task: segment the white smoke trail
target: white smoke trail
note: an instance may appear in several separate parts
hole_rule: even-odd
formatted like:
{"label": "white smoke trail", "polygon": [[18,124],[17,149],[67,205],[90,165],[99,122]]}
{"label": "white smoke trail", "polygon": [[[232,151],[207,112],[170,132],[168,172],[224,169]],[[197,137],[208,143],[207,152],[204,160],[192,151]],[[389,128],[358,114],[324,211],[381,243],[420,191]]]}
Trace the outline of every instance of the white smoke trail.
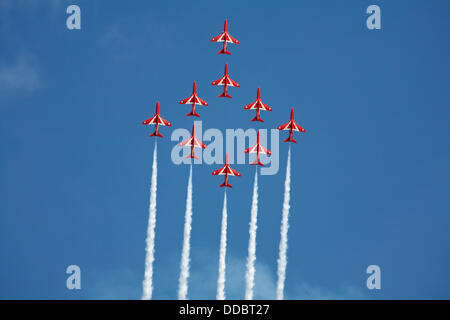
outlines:
{"label": "white smoke trail", "polygon": [[178,300],[187,300],[188,282],[189,274],[190,252],[190,240],[192,217],[192,166],[191,164],[187,190],[186,208],[185,217],[184,234],[181,260],[180,269],[179,286],[178,291]]}
{"label": "white smoke trail", "polygon": [[283,300],[284,296],[284,286],[286,273],[287,259],[287,239],[289,224],[288,222],[290,206],[290,166],[290,147],[289,147],[287,163],[286,172],[283,208],[282,209],[282,218],[280,231],[281,235],[279,247],[278,270],[278,276],[276,296],[277,300]]}
{"label": "white smoke trail", "polygon": [[249,231],[249,237],[248,256],[247,260],[246,281],[246,285],[245,300],[253,300],[253,293],[255,272],[255,268],[254,266],[256,258],[256,236],[257,224],[258,202],[258,178],[256,170],[255,175],[253,193],[251,211],[251,215]]}
{"label": "white smoke trail", "polygon": [[221,237],[220,244],[219,268],[219,272],[218,279],[216,300],[225,300],[225,280],[226,262],[227,236],[227,202],[226,191],[224,194],[224,199],[222,215]]}
{"label": "white smoke trail", "polygon": [[150,300],[152,296],[153,285],[152,281],[153,275],[154,249],[155,232],[156,218],[156,203],[157,181],[157,144],[155,140],[153,156],[152,173],[151,180],[150,193],[149,214],[147,234],[146,241],[146,247],[145,270],[143,284],[143,289],[142,300]]}

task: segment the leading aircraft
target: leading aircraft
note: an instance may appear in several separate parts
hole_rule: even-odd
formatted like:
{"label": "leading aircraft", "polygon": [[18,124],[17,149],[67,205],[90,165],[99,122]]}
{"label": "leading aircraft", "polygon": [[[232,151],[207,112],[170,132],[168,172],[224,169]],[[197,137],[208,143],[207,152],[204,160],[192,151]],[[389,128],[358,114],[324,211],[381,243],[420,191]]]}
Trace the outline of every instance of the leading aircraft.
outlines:
{"label": "leading aircraft", "polygon": [[238,40],[234,38],[228,33],[227,28],[228,24],[226,19],[225,21],[224,26],[224,31],[220,35],[215,37],[211,39],[211,42],[223,42],[223,49],[217,53],[220,54],[226,54],[231,55],[231,53],[227,51],[227,43],[230,43],[239,44],[239,42]]}
{"label": "leading aircraft", "polygon": [[191,151],[190,155],[186,156],[186,158],[190,158],[197,159],[199,158],[195,156],[195,153],[194,148],[196,147],[200,147],[204,149],[207,147],[207,146],[198,140],[195,135],[195,124],[193,124],[192,133],[191,137],[188,139],[178,144],[182,147],[186,146],[190,146],[191,147]]}
{"label": "leading aircraft", "polygon": [[229,164],[229,157],[227,152],[226,154],[226,158],[225,165],[221,168],[212,172],[212,175],[225,175],[225,179],[223,184],[219,185],[219,187],[228,187],[232,188],[232,184],[231,186],[228,182],[228,175],[240,177],[241,175],[239,172],[231,168],[231,167]]}
{"label": "leading aircraft", "polygon": [[159,102],[157,102],[155,115],[153,117],[142,122],[143,125],[155,125],[155,130],[152,134],[148,135],[151,136],[164,137],[159,133],[158,128],[159,130],[159,125],[166,126],[172,126],[172,124],[161,117],[159,111]]}
{"label": "leading aircraft", "polygon": [[259,154],[265,154],[270,155],[272,154],[271,151],[263,147],[260,143],[260,132],[258,129],[257,136],[257,143],[253,146],[249,148],[244,150],[244,153],[256,153],[256,160],[253,162],[249,164],[253,165],[259,165],[264,166],[259,160]]}
{"label": "leading aircraft", "polygon": [[200,98],[198,96],[196,92],[197,88],[196,82],[194,80],[193,88],[193,92],[191,96],[187,98],[180,101],[179,104],[191,104],[192,106],[192,111],[189,113],[185,115],[188,116],[194,116],[201,117],[196,113],[195,108],[196,104],[204,106],[208,106],[208,103]]}
{"label": "leading aircraft", "polygon": [[260,110],[268,111],[272,111],[272,108],[265,104],[261,101],[261,94],[260,89],[258,86],[257,93],[257,97],[255,101],[253,103],[249,104],[244,107],[245,110],[256,109],[256,116],[250,121],[258,121],[263,122],[265,121],[260,118]]}
{"label": "leading aircraft", "polygon": [[292,142],[296,143],[296,140],[293,139],[293,131],[306,132],[306,130],[294,122],[294,108],[291,109],[291,114],[289,122],[278,127],[277,129],[280,130],[289,130],[289,136],[288,138],[283,141],[285,142]]}
{"label": "leading aircraft", "polygon": [[227,88],[228,86],[235,87],[240,87],[239,83],[238,83],[230,78],[228,74],[228,65],[226,62],[225,67],[225,72],[223,77],[219,79],[212,82],[211,84],[214,85],[220,86],[224,86],[224,92],[217,97],[223,97],[232,98],[227,92]]}

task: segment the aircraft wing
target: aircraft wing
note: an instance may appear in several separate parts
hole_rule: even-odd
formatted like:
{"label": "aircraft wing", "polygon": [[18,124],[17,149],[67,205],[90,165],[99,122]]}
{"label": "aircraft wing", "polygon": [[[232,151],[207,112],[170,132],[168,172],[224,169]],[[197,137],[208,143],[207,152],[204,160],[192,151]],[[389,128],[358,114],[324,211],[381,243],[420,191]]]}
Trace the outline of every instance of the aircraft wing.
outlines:
{"label": "aircraft wing", "polygon": [[212,175],[224,175],[225,173],[226,165],[223,166],[223,167],[219,169],[212,172]]}
{"label": "aircraft wing", "polygon": [[228,38],[227,41],[228,42],[236,44],[239,44],[239,41],[227,33]]}
{"label": "aircraft wing", "polygon": [[244,108],[245,110],[254,109],[261,109],[267,111],[272,111],[272,108],[265,104],[261,101],[260,101],[257,100],[252,103],[245,106]]}
{"label": "aircraft wing", "polygon": [[179,142],[179,146],[183,147],[184,146],[191,146],[192,144],[193,137],[192,139],[192,137],[188,139],[180,143]]}
{"label": "aircraft wing", "polygon": [[157,114],[151,118],[146,120],[142,122],[144,125],[148,125],[157,124],[165,126],[172,126],[171,123],[164,119],[158,114]]}
{"label": "aircraft wing", "polygon": [[272,154],[270,150],[267,149],[260,145],[259,146],[259,153],[264,154],[270,155]]}
{"label": "aircraft wing", "polygon": [[292,120],[287,123],[282,125],[277,128],[279,130],[289,130],[291,129],[295,131],[305,132],[305,129],[300,126],[293,121]]}
{"label": "aircraft wing", "polygon": [[180,101],[179,104],[193,104],[194,99],[195,99],[194,95],[191,95],[191,96],[187,98]]}
{"label": "aircraft wing", "polygon": [[226,32],[224,32],[218,36],[212,38],[211,41],[212,42],[224,42],[225,40]]}
{"label": "aircraft wing", "polygon": [[235,81],[228,77],[226,77],[226,82],[228,86],[236,87],[240,87],[240,85]]}
{"label": "aircraft wing", "polygon": [[203,106],[208,106],[208,103],[202,99],[197,96],[195,98],[197,99],[195,100],[197,104],[199,104]]}
{"label": "aircraft wing", "polygon": [[180,143],[179,142],[179,146],[189,146],[200,147],[204,149],[206,148],[206,145],[201,142],[195,137],[192,137],[188,139]]}
{"label": "aircraft wing", "polygon": [[251,147],[244,150],[244,153],[255,153],[257,152],[257,148],[258,146],[256,143],[255,145]]}
{"label": "aircraft wing", "polygon": [[223,77],[219,79],[212,82],[211,84],[214,85],[223,85],[225,84],[226,76],[223,76]]}
{"label": "aircraft wing", "polygon": [[156,119],[157,123],[164,126],[172,126],[172,124],[166,120],[162,118],[162,117],[158,115]]}
{"label": "aircraft wing", "polygon": [[296,131],[305,132],[305,129],[297,124],[296,125],[295,121],[292,121],[292,127],[293,127],[292,129]]}
{"label": "aircraft wing", "polygon": [[262,102],[259,104],[261,105],[261,109],[262,109],[266,111],[272,111],[272,108]]}
{"label": "aircraft wing", "polygon": [[249,148],[244,150],[244,153],[257,153],[270,155],[272,154],[270,150],[267,149],[260,145],[257,144]]}
{"label": "aircraft wing", "polygon": [[212,38],[211,41],[212,42],[225,42],[237,44],[241,43],[237,40],[237,39],[233,37],[227,32],[224,32],[218,36]]}
{"label": "aircraft wing", "polygon": [[241,174],[237,171],[231,168],[231,167],[227,167],[230,169],[229,175],[236,176],[241,176]]}
{"label": "aircraft wing", "polygon": [[212,172],[212,175],[223,175],[227,174],[233,176],[241,176],[241,174],[237,171],[231,168],[229,165],[226,164],[221,168]]}
{"label": "aircraft wing", "polygon": [[153,116],[153,117],[142,122],[143,125],[146,125],[155,124],[155,122],[157,115]]}
{"label": "aircraft wing", "polygon": [[208,103],[202,99],[195,95],[191,95],[191,96],[187,98],[180,101],[179,104],[197,104],[205,106],[208,106]]}
{"label": "aircraft wing", "polygon": [[279,130],[290,130],[291,128],[291,122],[293,121],[289,121],[288,123],[281,125],[276,128]]}
{"label": "aircraft wing", "polygon": [[194,138],[194,146],[200,147],[204,149],[206,148],[206,145],[201,142],[195,137]]}
{"label": "aircraft wing", "polygon": [[256,109],[256,106],[258,101],[257,100],[245,106],[244,107],[245,110],[254,109]]}

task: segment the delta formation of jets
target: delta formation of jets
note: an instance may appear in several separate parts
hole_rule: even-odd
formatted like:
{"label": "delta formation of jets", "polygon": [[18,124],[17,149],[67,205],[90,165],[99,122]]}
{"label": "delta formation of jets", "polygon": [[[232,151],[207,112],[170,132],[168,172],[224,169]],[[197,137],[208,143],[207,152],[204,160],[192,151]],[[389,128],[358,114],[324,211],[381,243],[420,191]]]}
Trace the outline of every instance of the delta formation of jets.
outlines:
{"label": "delta formation of jets", "polygon": [[[208,103],[197,95],[197,85],[194,81],[192,94],[187,98],[180,101],[179,104],[188,104],[192,105],[191,111],[185,116],[192,116],[201,117],[196,111],[196,105],[204,106],[208,106]],[[211,85],[224,87],[223,92],[217,97],[223,97],[232,98],[227,91],[228,87],[240,87],[239,83],[231,79],[228,73],[228,63],[226,63],[224,75],[219,79],[212,82]],[[262,102],[261,97],[261,91],[258,86],[256,100],[243,108],[246,110],[256,110],[256,116],[250,120],[255,121],[264,122],[260,116],[260,111],[272,111],[272,108]],[[211,42],[223,42],[222,50],[217,53],[232,55],[227,49],[227,43],[239,44],[239,41],[231,36],[228,32],[228,23],[225,19],[224,27],[224,31],[219,35],[211,39]],[[172,126],[172,124],[161,117],[159,110],[159,102],[157,102],[155,116],[142,122],[143,125],[155,125],[155,131],[148,136],[163,137],[159,132],[159,126]],[[294,108],[292,108],[290,119],[287,123],[277,127],[278,130],[289,130],[289,137],[283,141],[297,143],[293,138],[293,132],[296,131],[305,133],[305,129],[298,125],[294,120]],[[235,176],[239,177],[242,175],[237,171],[232,169],[229,163],[228,152],[226,158],[225,165],[221,168],[212,172],[212,175],[225,175],[225,180],[219,187],[232,187],[228,182],[228,176]],[[183,147],[190,146],[191,152],[186,158],[198,159],[195,155],[195,147],[204,148],[208,147],[200,141],[195,135],[195,125],[192,126],[192,134],[190,138],[178,144]],[[271,151],[263,147],[260,142],[260,133],[258,129],[256,145],[244,150],[244,153],[256,153],[256,160],[250,164],[263,166],[259,159],[259,154],[264,154],[271,155]]]}

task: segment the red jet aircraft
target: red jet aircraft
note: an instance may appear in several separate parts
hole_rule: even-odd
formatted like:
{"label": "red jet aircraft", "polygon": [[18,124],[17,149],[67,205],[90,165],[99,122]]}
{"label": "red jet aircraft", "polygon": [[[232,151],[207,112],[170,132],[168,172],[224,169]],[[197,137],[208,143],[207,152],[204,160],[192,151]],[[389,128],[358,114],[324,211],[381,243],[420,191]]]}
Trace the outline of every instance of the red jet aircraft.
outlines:
{"label": "red jet aircraft", "polygon": [[198,140],[195,135],[195,125],[194,123],[192,130],[192,137],[178,144],[182,147],[185,146],[189,146],[191,147],[191,151],[190,155],[186,156],[186,158],[190,158],[197,159],[199,158],[195,156],[195,153],[194,148],[196,147],[200,147],[204,149],[207,147],[207,146]]}
{"label": "red jet aircraft", "polygon": [[228,182],[228,175],[240,177],[241,175],[240,173],[230,167],[228,153],[226,153],[226,160],[225,165],[221,168],[212,172],[212,175],[225,175],[225,179],[223,184],[219,185],[219,187],[228,187],[232,188],[232,184],[231,186]]}
{"label": "red jet aircraft", "polygon": [[197,103],[198,104],[204,106],[208,106],[208,103],[200,98],[198,96],[196,92],[197,88],[196,82],[194,82],[193,87],[193,92],[191,96],[187,98],[180,101],[179,104],[192,104],[192,111],[189,113],[185,115],[188,116],[194,116],[201,117],[196,113],[195,109]]}
{"label": "red jet aircraft", "polygon": [[256,100],[252,103],[245,106],[244,108],[245,110],[256,109],[256,116],[250,121],[258,121],[263,122],[265,121],[260,118],[260,110],[268,111],[272,111],[272,108],[268,106],[261,101],[260,93],[260,89],[258,86],[257,92],[257,96]]}
{"label": "red jet aircraft", "polygon": [[223,42],[223,49],[217,53],[220,54],[226,54],[231,55],[231,53],[227,51],[227,43],[230,43],[239,44],[239,41],[231,36],[228,32],[227,29],[227,20],[225,20],[224,26],[224,30],[222,34],[211,39],[211,42]]}
{"label": "red jet aircraft", "polygon": [[250,164],[253,165],[259,165],[264,166],[259,160],[259,155],[260,153],[263,154],[271,155],[272,154],[270,150],[264,148],[260,143],[260,132],[258,129],[257,138],[257,143],[253,146],[249,148],[244,150],[244,153],[256,153],[256,160]]}
{"label": "red jet aircraft", "polygon": [[229,86],[236,87],[240,87],[240,85],[229,77],[228,72],[228,65],[226,62],[225,67],[225,73],[223,77],[213,82],[210,84],[220,86],[224,86],[224,92],[217,97],[223,97],[232,98],[227,92],[227,87]]}
{"label": "red jet aircraft", "polygon": [[172,126],[172,124],[161,117],[159,111],[159,102],[157,102],[156,107],[156,111],[154,116],[153,117],[142,122],[143,125],[155,125],[155,131],[151,134],[148,136],[153,136],[164,137],[159,133],[158,128],[159,130],[159,125],[168,126]]}
{"label": "red jet aircraft", "polygon": [[295,123],[294,118],[294,108],[292,108],[291,111],[291,116],[289,122],[278,127],[277,129],[280,130],[289,130],[289,136],[288,138],[283,141],[285,142],[292,142],[296,143],[296,140],[293,139],[293,131],[306,132],[304,128]]}

